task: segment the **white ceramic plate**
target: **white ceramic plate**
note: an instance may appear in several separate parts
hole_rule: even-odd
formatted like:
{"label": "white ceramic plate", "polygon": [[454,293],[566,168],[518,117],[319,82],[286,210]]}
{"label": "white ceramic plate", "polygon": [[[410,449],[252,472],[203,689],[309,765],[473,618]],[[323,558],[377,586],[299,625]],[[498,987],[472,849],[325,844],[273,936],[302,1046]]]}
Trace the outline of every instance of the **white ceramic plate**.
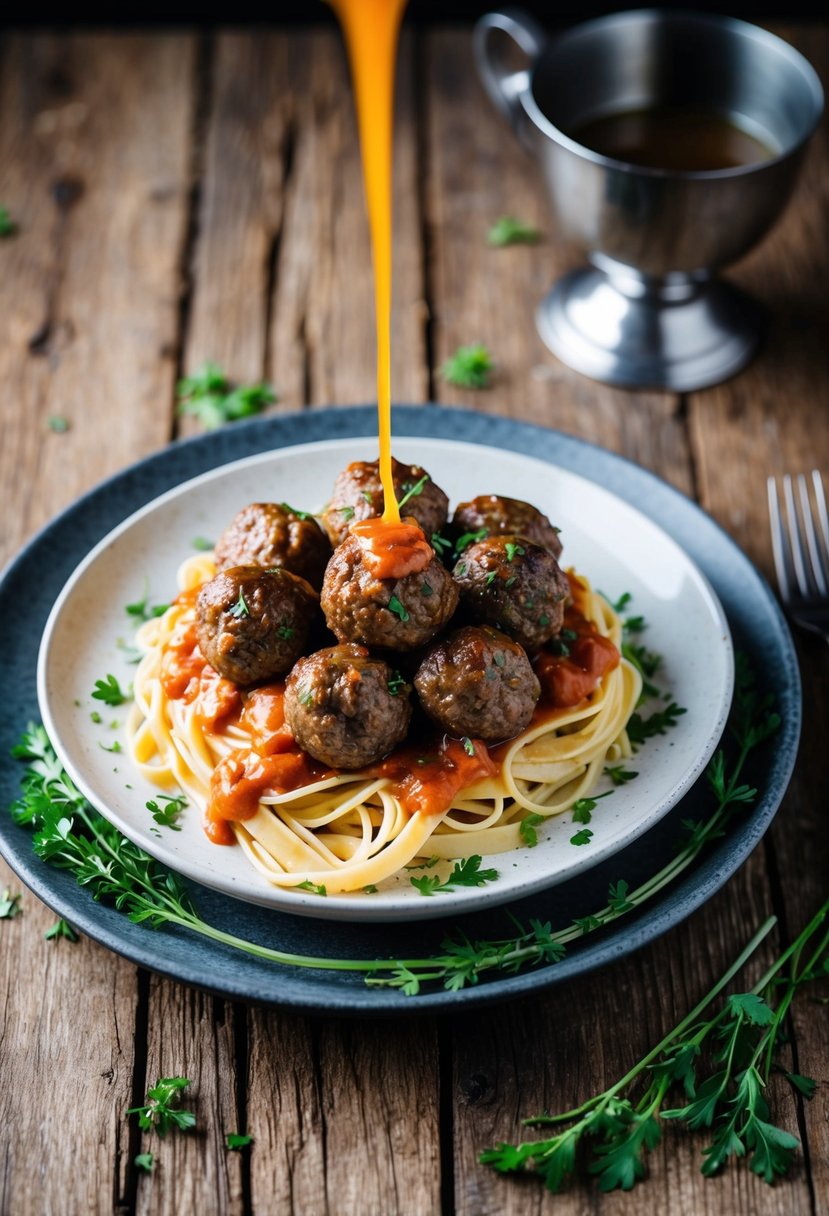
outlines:
{"label": "white ceramic plate", "polygon": [[[38,662],[38,695],[43,721],[61,759],[80,789],[123,833],[168,866],[197,881],[241,899],[308,916],[381,922],[431,918],[506,902],[570,878],[627,845],[658,821],[694,783],[712,754],[724,727],[733,690],[733,650],[724,613],[708,582],[677,544],[646,516],[647,502],[632,506],[581,476],[517,453],[444,440],[400,438],[394,443],[397,458],[423,465],[456,503],[482,493],[498,493],[533,502],[561,528],[565,563],[574,566],[612,598],[631,592],[630,610],[647,618],[646,646],[663,656],[660,684],[687,711],[673,730],[648,742],[635,757],[636,779],[599,802],[590,824],[593,836],[588,845],[572,846],[572,815],[560,816],[541,828],[538,846],[498,855],[484,863],[499,869],[499,879],[484,886],[423,897],[403,875],[384,884],[377,893],[327,896],[275,889],[249,865],[241,849],[215,846],[205,838],[196,808],[184,812],[179,833],[163,828],[160,839],[144,803],[159,792],[134,770],[127,754],[104,750],[123,737],[124,706],[113,711],[90,698],[97,679],[113,672],[125,687],[133,676],[123,648],[135,625],[124,607],[149,593],[151,602],[167,602],[176,591],[176,570],[198,536],[215,539],[236,512],[250,501],[285,501],[315,511],[325,502],[337,473],[353,459],[376,459],[376,441],[362,438],[301,445],[244,459],[196,478],[152,501],[105,537],[74,572],[55,604],[45,629]],[[104,721],[91,721],[96,709]]]}

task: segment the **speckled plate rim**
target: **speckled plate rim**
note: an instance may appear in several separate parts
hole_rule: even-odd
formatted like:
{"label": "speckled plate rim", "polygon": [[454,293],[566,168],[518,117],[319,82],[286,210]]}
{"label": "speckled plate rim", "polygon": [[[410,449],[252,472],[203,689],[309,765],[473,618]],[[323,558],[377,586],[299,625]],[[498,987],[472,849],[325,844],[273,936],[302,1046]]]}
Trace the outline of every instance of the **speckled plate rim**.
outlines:
{"label": "speckled plate rim", "polygon": [[[395,429],[399,435],[454,438],[525,453],[568,467],[633,503],[645,496],[659,523],[695,560],[718,594],[737,640],[763,654],[765,681],[783,715],[783,724],[767,757],[760,797],[750,817],[741,822],[677,883],[636,913],[578,944],[560,963],[455,992],[429,992],[413,1000],[392,991],[367,989],[357,978],[337,973],[273,967],[185,932],[152,933],[111,909],[94,904],[69,876],[44,865],[31,852],[31,834],[0,813],[0,850],[26,884],[59,914],[67,917],[84,933],[142,966],[225,995],[308,1010],[372,1013],[425,1012],[502,999],[560,982],[628,954],[681,921],[710,897],[744,861],[767,829],[785,792],[795,760],[801,720],[800,681],[791,637],[772,592],[732,540],[698,507],[662,481],[633,464],[581,440],[498,416],[430,406],[396,408]],[[292,446],[325,438],[371,435],[376,425],[374,407],[348,407],[261,419],[173,445],[133,466],[89,492],[44,528],[8,567],[0,580],[0,619],[11,642],[11,687],[20,688],[20,698],[6,698],[0,708],[0,795],[5,806],[16,794],[21,769],[7,758],[27,715],[36,712],[34,674],[40,634],[53,602],[74,566],[113,525],[162,492],[207,470],[268,448]],[[384,925],[382,936],[347,925],[346,943],[326,924],[252,908],[260,920],[255,929],[273,945],[300,953],[366,957],[411,953],[411,946],[394,944],[401,927]],[[207,918],[234,902],[199,889],[197,898]],[[430,937],[459,923],[474,936],[475,915],[430,923]],[[27,614],[14,611],[25,588]],[[282,929],[292,941],[289,946],[278,940]],[[567,893],[566,884],[556,889],[556,900]],[[533,915],[545,900],[535,897]]]}

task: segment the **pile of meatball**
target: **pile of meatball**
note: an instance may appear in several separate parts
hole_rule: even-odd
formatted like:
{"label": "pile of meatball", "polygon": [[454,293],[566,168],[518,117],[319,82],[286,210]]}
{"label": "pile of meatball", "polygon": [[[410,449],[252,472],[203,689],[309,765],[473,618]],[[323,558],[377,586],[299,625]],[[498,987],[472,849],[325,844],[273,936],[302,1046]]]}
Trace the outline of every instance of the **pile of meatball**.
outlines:
{"label": "pile of meatball", "polygon": [[221,675],[245,689],[285,677],[285,718],[300,748],[327,766],[353,771],[377,762],[405,738],[413,720],[455,737],[479,738],[492,745],[515,736],[528,726],[541,690],[529,657],[550,642],[562,628],[568,582],[558,563],[561,549],[558,533],[544,514],[525,502],[488,494],[460,504],[449,520],[449,499],[422,468],[393,461],[393,477],[402,514],[417,523],[433,549],[426,568],[398,579],[376,578],[364,561],[365,549],[350,525],[382,514],[383,494],[377,462],[354,462],[339,475],[321,521],[284,503],[253,503],[242,509],[219,539],[215,551],[218,574],[201,588],[197,600],[197,636],[202,655]]}

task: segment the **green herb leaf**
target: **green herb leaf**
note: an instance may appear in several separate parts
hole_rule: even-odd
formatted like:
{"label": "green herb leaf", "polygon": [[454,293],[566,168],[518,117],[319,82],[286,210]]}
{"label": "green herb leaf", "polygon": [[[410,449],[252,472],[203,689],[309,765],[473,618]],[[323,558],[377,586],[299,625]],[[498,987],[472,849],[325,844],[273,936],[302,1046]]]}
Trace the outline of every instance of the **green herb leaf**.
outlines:
{"label": "green herb leaf", "polygon": [[396,595],[392,595],[387,606],[389,610],[397,616],[403,622],[409,621],[409,614],[405,607]]}
{"label": "green herb leaf", "polygon": [[145,592],[142,600],[125,605],[125,611],[129,615],[145,621],[159,617],[165,613],[169,608],[169,604],[163,604],[151,606],[148,600],[148,588],[145,582]]}
{"label": "green herb leaf", "polygon": [[195,415],[206,430],[216,429],[226,423],[258,414],[268,405],[276,401],[277,397],[272,387],[265,383],[242,385],[232,389],[224,373],[219,366],[213,363],[206,363],[197,373],[180,381],[177,387],[178,413]]}
{"label": "green herb leaf", "polygon": [[6,238],[14,235],[17,231],[17,225],[12,219],[8,210],[5,206],[0,206],[0,238]]}
{"label": "green herb leaf", "polygon": [[296,889],[309,891],[319,896],[327,897],[327,890],[324,884],[315,884],[310,880],[305,880],[297,885]]}
{"label": "green herb leaf", "polygon": [[196,1125],[196,1117],[194,1113],[180,1108],[181,1091],[191,1084],[190,1079],[178,1076],[166,1078],[160,1078],[153,1087],[148,1090],[146,1105],[128,1109],[127,1114],[138,1114],[140,1129],[147,1131],[154,1130],[162,1138],[173,1128],[183,1131],[191,1130]]}
{"label": "green herb leaf", "polygon": [[289,640],[294,637],[295,632],[294,628],[284,624],[282,624],[277,628],[276,633],[279,638],[283,640]]}
{"label": "green herb leaf", "polygon": [[229,615],[237,619],[250,616],[250,611],[245,597],[243,588],[240,588],[237,600],[228,610]]}
{"label": "green herb leaf", "polygon": [[441,881],[440,875],[425,875],[420,878],[410,878],[411,884],[419,890],[422,895],[430,895],[440,891],[448,891],[458,886],[479,887],[498,878],[500,873],[494,869],[481,869],[482,858],[477,854],[456,862],[446,881]]}
{"label": "green herb leaf", "polygon": [[593,832],[588,828],[582,828],[570,838],[570,844],[577,846],[588,844],[593,836]]}
{"label": "green herb leaf", "polygon": [[345,522],[350,522],[354,517],[355,513],[355,509],[352,505],[347,505],[337,509],[341,514]]}
{"label": "green herb leaf", "polygon": [[514,244],[536,244],[540,239],[540,233],[537,229],[510,215],[504,215],[497,220],[490,229],[487,236],[487,243],[492,247],[502,247]]}
{"label": "green herb leaf", "polygon": [[253,1143],[253,1137],[246,1134],[234,1133],[230,1133],[225,1135],[225,1141],[227,1149],[233,1151],[237,1151],[249,1146]]}
{"label": "green herb leaf", "polygon": [[686,709],[671,701],[669,705],[663,710],[656,711],[645,718],[635,712],[629,720],[626,729],[631,744],[636,748],[648,739],[658,735],[665,735],[669,729],[677,725],[677,718],[686,713]]}
{"label": "green herb leaf", "polygon": [[79,935],[72,925],[64,919],[61,918],[44,933],[44,939],[47,940],[62,938],[74,943],[79,940]]}
{"label": "green herb leaf", "polygon": [[91,694],[92,698],[114,707],[127,702],[131,697],[131,692],[127,695],[121,688],[118,681],[114,675],[108,674],[103,680],[99,679],[95,681],[95,688]]}
{"label": "green herb leaf", "polygon": [[475,755],[476,751],[474,742],[468,737],[463,737],[461,740],[464,750],[468,755],[473,756]]}
{"label": "green herb leaf", "polygon": [[621,765],[615,766],[606,766],[603,771],[605,775],[609,777],[615,787],[619,787],[636,778],[639,775],[637,771],[627,770]]}
{"label": "green herb leaf", "polygon": [[212,551],[215,543],[201,536],[197,536],[192,539],[191,543],[193,548],[198,551],[205,552]]}
{"label": "green herb leaf", "polygon": [[508,562],[510,563],[514,560],[515,556],[524,556],[526,552],[525,548],[519,544],[507,541],[505,544],[505,548]]}
{"label": "green herb leaf", "polygon": [[399,671],[395,670],[392,675],[391,679],[387,681],[388,692],[393,696],[397,696],[408,687],[406,681]]}
{"label": "green herb leaf", "polygon": [[538,842],[537,827],[544,822],[544,816],[530,812],[519,822],[519,833],[524,844],[530,847],[535,847]]}
{"label": "green herb leaf", "polygon": [[187,799],[183,794],[174,796],[159,794],[156,799],[151,799],[146,802],[146,808],[151,812],[153,820],[160,826],[167,827],[175,831],[181,831],[181,826],[178,821],[183,811],[188,805]]}
{"label": "green herb leaf", "polygon": [[624,880],[619,880],[618,882],[609,884],[608,905],[611,910],[616,913],[624,913],[632,910],[636,906],[626,898],[629,890],[629,884]]}
{"label": "green herb leaf", "polygon": [[154,1164],[154,1155],[150,1152],[137,1154],[134,1158],[134,1163],[135,1167],[148,1173],[152,1172]]}
{"label": "green herb leaf", "polygon": [[454,545],[455,552],[458,556],[467,548],[472,544],[484,539],[488,536],[488,529],[484,527],[476,531],[462,534],[457,540]]}
{"label": "green herb leaf", "polygon": [[479,343],[459,347],[451,357],[443,364],[442,375],[447,382],[458,387],[480,390],[489,387],[490,377],[494,367],[491,355],[485,346]]}
{"label": "green herb leaf", "polygon": [[10,889],[6,888],[0,898],[0,919],[13,919],[21,914],[21,901],[22,897],[20,893],[12,895]]}
{"label": "green herb leaf", "polygon": [[48,418],[47,423],[48,428],[54,433],[61,434],[68,432],[70,428],[70,423],[65,417],[56,415]]}
{"label": "green herb leaf", "polygon": [[418,481],[410,485],[404,485],[403,489],[405,492],[402,498],[398,500],[398,508],[402,508],[412,498],[420,495],[425,485],[430,479],[429,473],[422,476]]}

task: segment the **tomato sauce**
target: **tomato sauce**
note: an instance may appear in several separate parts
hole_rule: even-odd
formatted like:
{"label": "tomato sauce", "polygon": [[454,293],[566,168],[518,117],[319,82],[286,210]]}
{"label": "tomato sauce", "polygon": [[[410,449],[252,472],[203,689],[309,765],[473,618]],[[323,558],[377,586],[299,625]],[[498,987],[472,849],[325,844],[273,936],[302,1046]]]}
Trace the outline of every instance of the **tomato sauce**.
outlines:
{"label": "tomato sauce", "polygon": [[410,815],[419,812],[429,815],[439,814],[449,809],[459,792],[486,777],[493,776],[499,771],[499,766],[491,757],[486,745],[480,740],[461,741],[445,736],[436,750],[431,752],[424,747],[404,746],[396,750],[372,770],[374,775],[386,777],[391,781],[391,791]]}
{"label": "tomato sauce", "polygon": [[533,658],[533,665],[542,687],[541,704],[558,709],[572,708],[588,697],[599,685],[604,676],[620,664],[620,654],[614,643],[599,632],[594,623],[584,615],[586,586],[576,575],[568,573],[572,602],[567,606],[560,638],[561,653],[543,650]]}
{"label": "tomato sauce", "polygon": [[292,749],[264,756],[253,750],[235,751],[221,760],[211,776],[209,798],[205,818],[205,831],[211,841],[218,844],[232,844],[235,840],[230,824],[251,818],[258,810],[260,799],[266,792],[283,793],[292,791],[318,780],[327,771],[293,745]]}
{"label": "tomato sauce", "polygon": [[434,553],[422,530],[413,521],[388,522],[381,518],[372,518],[352,525],[350,531],[359,541],[366,567],[377,579],[400,579],[409,574],[423,571],[433,559]]}

